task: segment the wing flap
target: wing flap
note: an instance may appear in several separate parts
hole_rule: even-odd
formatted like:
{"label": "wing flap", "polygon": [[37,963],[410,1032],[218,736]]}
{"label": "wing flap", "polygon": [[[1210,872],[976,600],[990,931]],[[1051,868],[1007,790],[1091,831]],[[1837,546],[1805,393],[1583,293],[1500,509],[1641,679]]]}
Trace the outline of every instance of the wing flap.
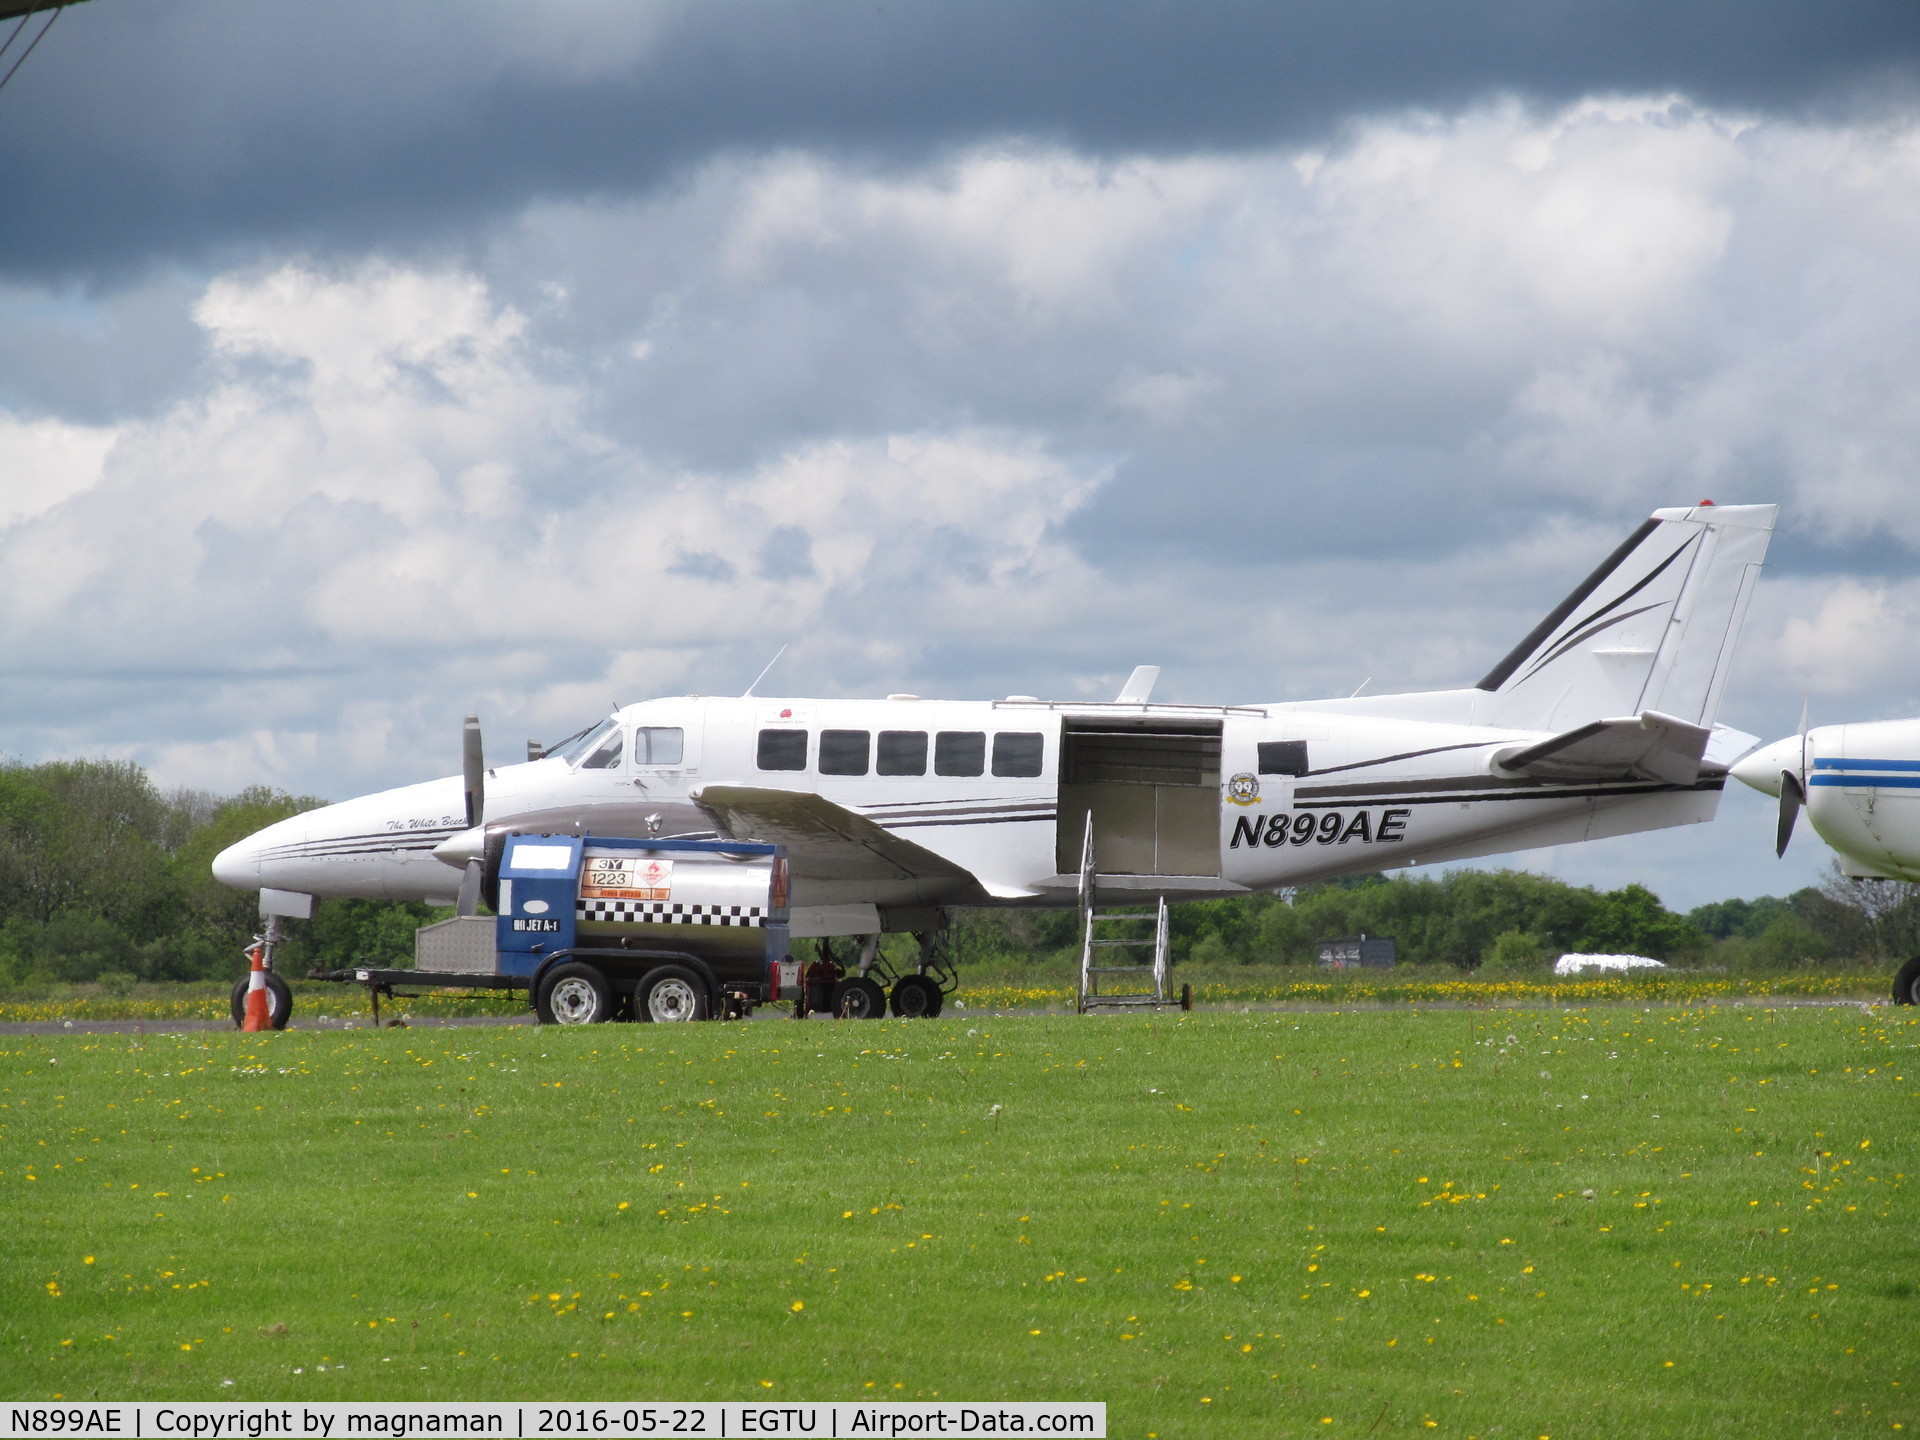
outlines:
{"label": "wing flap", "polygon": [[1527,746],[1501,751],[1493,759],[1501,770],[1557,780],[1657,780],[1675,784],[1692,784],[1698,779],[1713,729],[1650,710],[1636,716],[1598,720]]}
{"label": "wing flap", "polygon": [[786,846],[791,870],[797,878],[827,881],[887,881],[910,880],[973,881],[971,873],[927,849],[897,836],[865,817],[812,793],[733,785],[708,785],[689,796],[725,835]]}

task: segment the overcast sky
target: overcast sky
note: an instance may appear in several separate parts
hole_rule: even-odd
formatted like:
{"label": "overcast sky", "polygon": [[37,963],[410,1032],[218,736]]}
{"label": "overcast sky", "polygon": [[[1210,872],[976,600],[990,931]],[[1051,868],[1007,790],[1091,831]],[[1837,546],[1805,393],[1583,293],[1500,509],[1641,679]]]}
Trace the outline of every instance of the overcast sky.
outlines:
{"label": "overcast sky", "polygon": [[[65,13],[0,100],[0,748],[16,757],[130,756],[166,783],[229,790],[257,782],[337,798],[454,769],[461,713],[478,708],[497,756],[656,693],[736,693],[787,643],[767,691],[1108,698],[1133,664],[1162,664],[1161,699],[1253,701],[1471,684],[1655,505],[1779,501],[1782,524],[1720,719],[1769,738],[1791,730],[1808,689],[1815,723],[1919,714],[1920,10],[1908,3],[1190,3],[738,3],[92,0]],[[1777,863],[1768,801],[1740,790],[1714,826],[1518,857],[1580,883],[1646,882],[1673,904],[1788,891],[1817,877],[1827,856],[1809,832]]]}

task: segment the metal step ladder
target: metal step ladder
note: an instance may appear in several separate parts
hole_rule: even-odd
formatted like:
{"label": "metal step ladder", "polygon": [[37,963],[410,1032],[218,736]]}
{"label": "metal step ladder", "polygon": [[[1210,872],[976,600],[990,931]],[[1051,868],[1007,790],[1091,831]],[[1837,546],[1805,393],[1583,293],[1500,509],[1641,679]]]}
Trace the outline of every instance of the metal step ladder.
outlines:
{"label": "metal step ladder", "polygon": [[[1079,899],[1084,937],[1076,998],[1078,1014],[1096,1009],[1159,1008],[1176,1005],[1191,1010],[1191,986],[1183,985],[1176,997],[1168,986],[1169,930],[1166,896],[1157,896],[1155,908],[1099,909],[1097,902],[1092,814],[1088,813],[1079,878]],[[1140,932],[1150,925],[1151,934]]]}

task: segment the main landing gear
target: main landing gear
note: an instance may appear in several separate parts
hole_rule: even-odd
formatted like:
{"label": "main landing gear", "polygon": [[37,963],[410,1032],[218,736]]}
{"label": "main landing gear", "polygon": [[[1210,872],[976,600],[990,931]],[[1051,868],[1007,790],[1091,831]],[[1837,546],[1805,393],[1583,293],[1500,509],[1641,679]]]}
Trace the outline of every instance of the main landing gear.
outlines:
{"label": "main landing gear", "polygon": [[933,1018],[940,1013],[947,995],[957,988],[957,976],[949,953],[948,930],[916,932],[919,954],[910,971],[897,971],[880,952],[880,935],[859,936],[858,951],[843,958],[835,956],[830,939],[819,940],[820,957],[805,967],[805,982],[794,1006],[795,1018],[804,1018],[810,1013],[827,1013],[843,1019],[883,1019],[889,1011],[897,1018]]}

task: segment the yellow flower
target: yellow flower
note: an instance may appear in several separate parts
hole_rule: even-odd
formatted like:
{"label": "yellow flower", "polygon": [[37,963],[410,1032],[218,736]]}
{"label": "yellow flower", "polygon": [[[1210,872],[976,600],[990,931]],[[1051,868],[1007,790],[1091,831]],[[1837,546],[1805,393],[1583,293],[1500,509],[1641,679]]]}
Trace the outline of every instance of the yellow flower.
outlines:
{"label": "yellow flower", "polygon": [[804,1302],[799,1300],[795,1300],[790,1307],[791,1312],[799,1312],[804,1310]]}

